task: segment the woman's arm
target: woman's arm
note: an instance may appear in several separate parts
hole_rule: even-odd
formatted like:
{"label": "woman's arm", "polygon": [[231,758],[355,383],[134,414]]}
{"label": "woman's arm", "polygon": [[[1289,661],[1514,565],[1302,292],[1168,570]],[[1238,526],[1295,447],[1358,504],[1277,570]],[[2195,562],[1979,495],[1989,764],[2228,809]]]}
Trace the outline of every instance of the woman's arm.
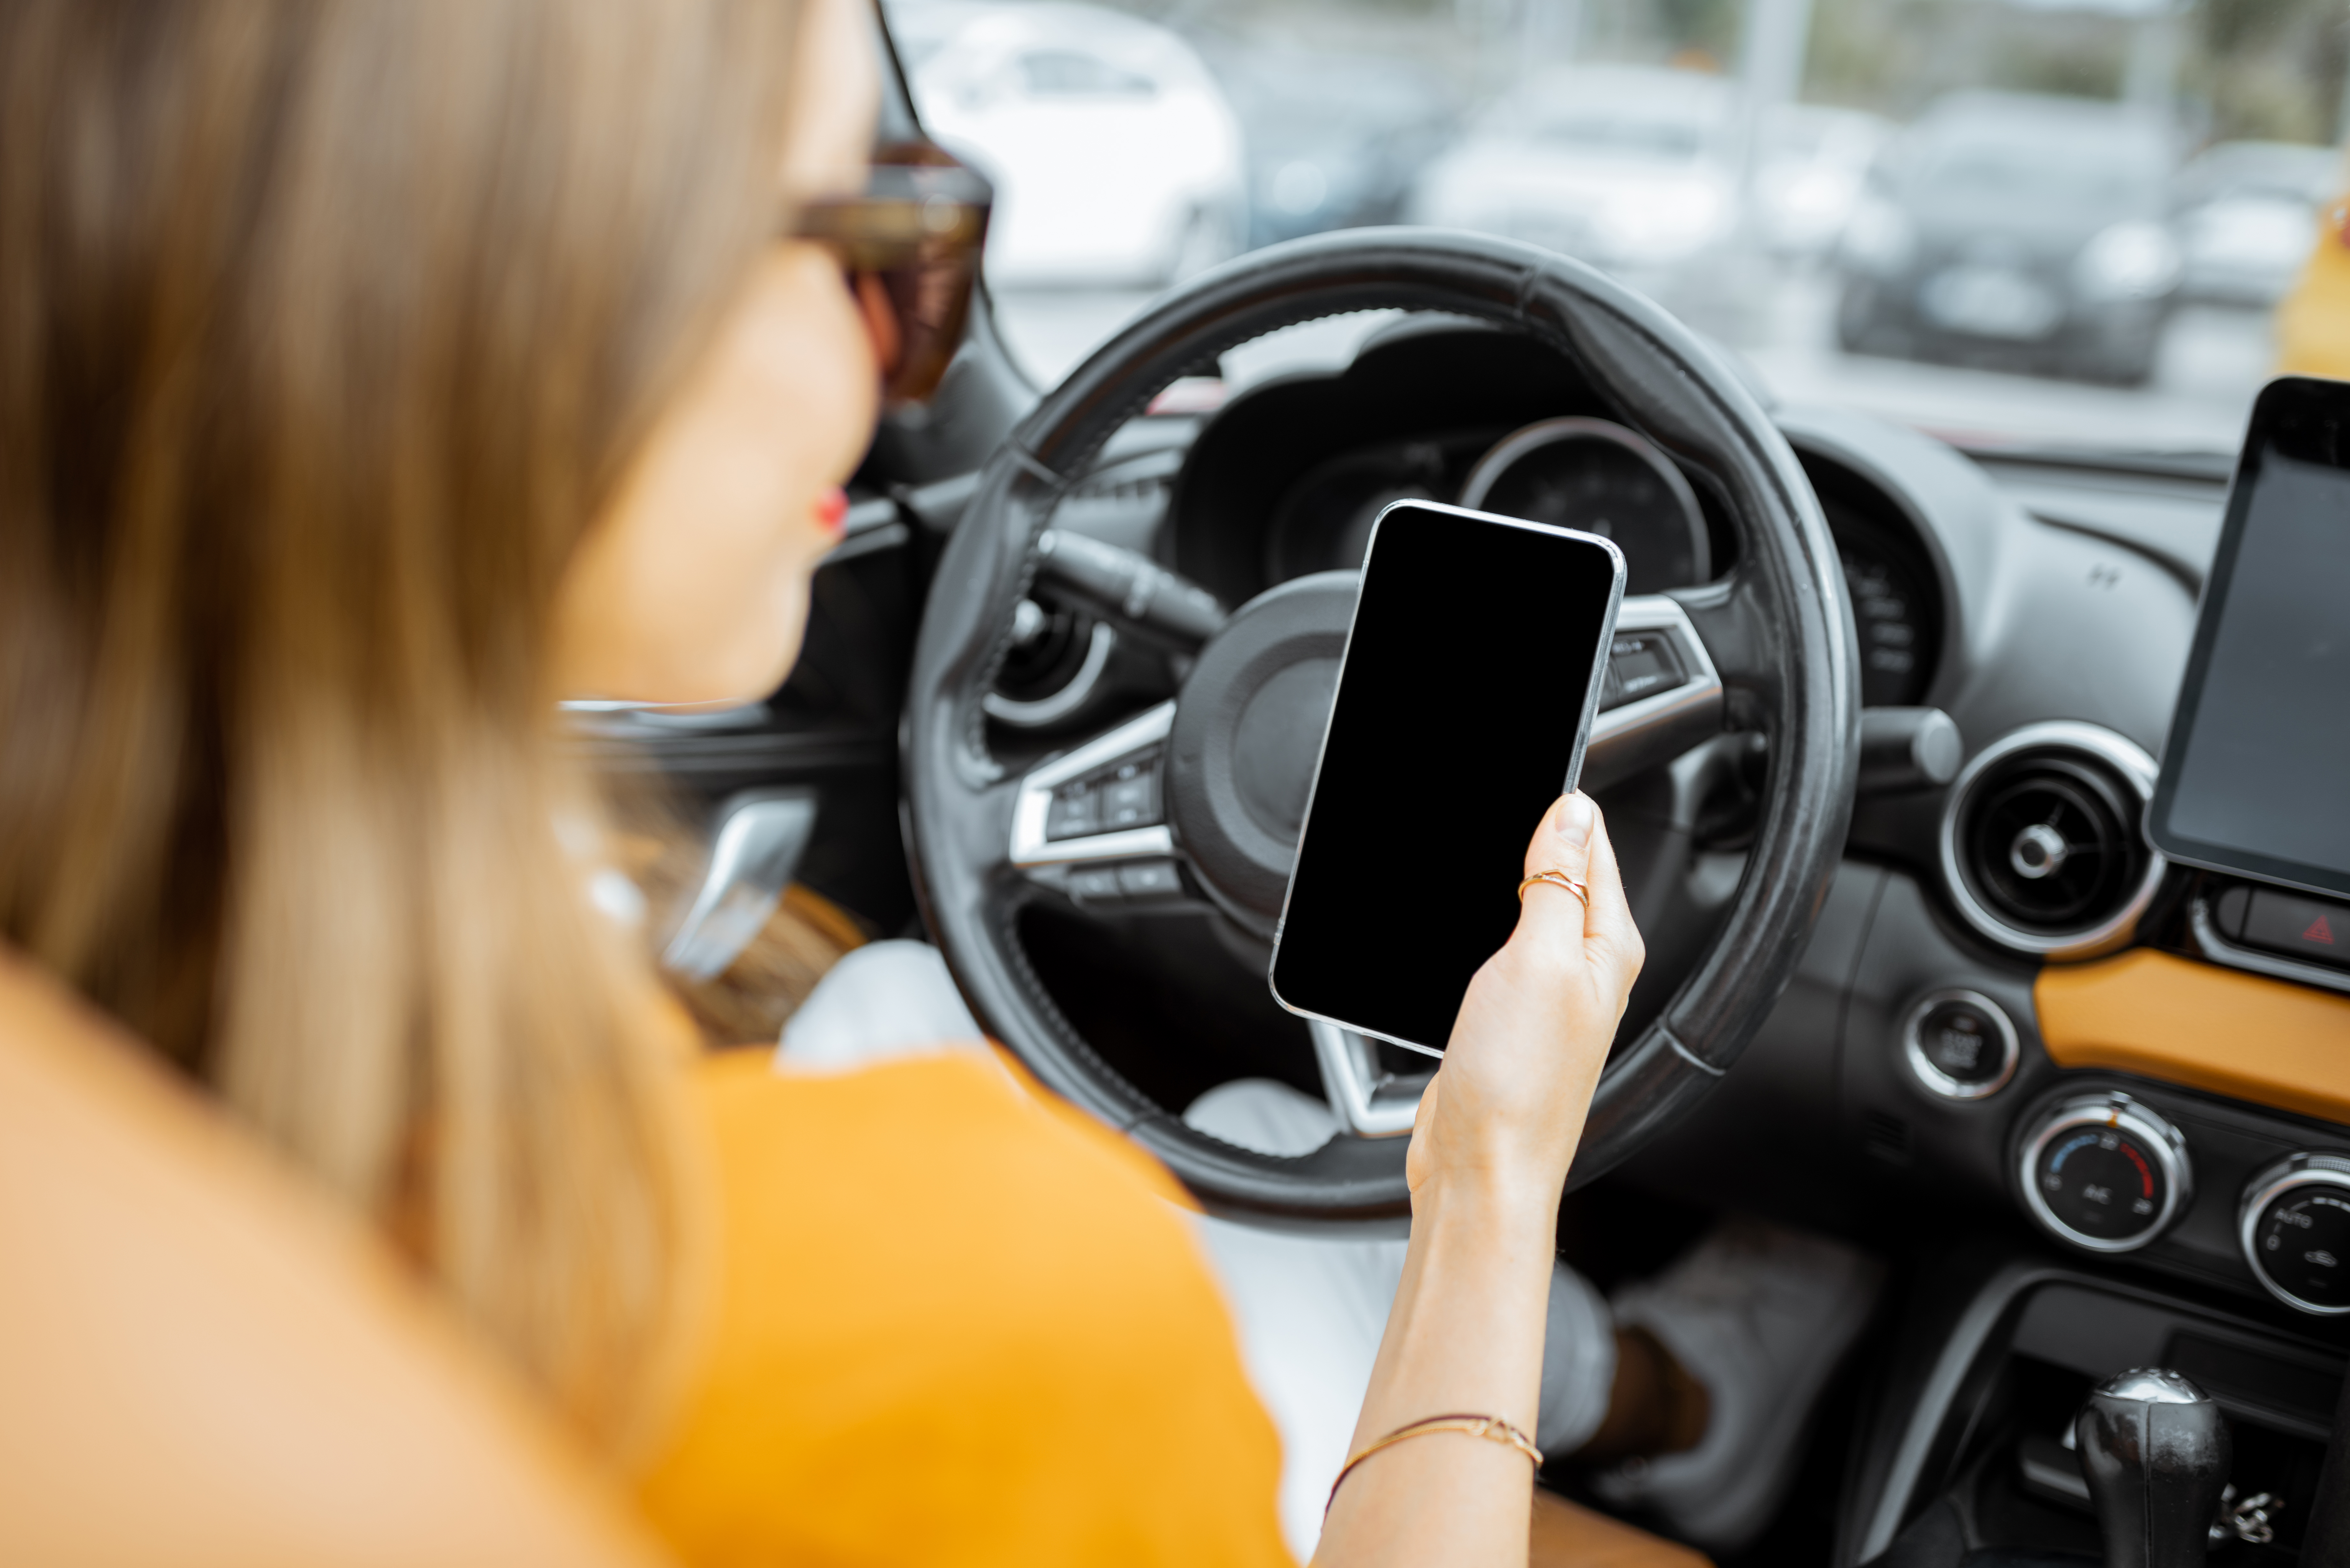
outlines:
{"label": "woman's arm", "polygon": [[[1409,1161],[1414,1223],[1405,1268],[1354,1439],[1356,1451],[1408,1424],[1451,1413],[1500,1417],[1528,1434],[1534,1430],[1558,1200],[1601,1067],[1645,954],[1596,806],[1578,793],[1547,812],[1527,851],[1526,874],[1555,869],[1588,887],[1589,905],[1555,885],[1528,888],[1516,931],[1471,982],[1440,1069],[1421,1102]],[[1332,1568],[1439,1562],[1468,1568],[1521,1568],[1527,1562],[1533,1477],[1529,1459],[1509,1445],[1442,1431],[1411,1438],[1368,1457],[1339,1486],[1315,1560]]]}

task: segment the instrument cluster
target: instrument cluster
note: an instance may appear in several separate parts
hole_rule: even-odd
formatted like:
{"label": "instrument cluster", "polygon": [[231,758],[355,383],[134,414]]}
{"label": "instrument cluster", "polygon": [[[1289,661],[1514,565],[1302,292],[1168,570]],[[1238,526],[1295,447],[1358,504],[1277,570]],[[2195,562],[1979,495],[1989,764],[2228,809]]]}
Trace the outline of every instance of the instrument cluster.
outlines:
{"label": "instrument cluster", "polygon": [[[1341,452],[1301,474],[1274,504],[1264,536],[1263,580],[1274,584],[1315,572],[1359,566],[1378,514],[1399,499],[1430,500],[1591,532],[1612,540],[1627,557],[1627,594],[1650,594],[1706,583],[1728,566],[1729,543],[1680,466],[1654,442],[1624,424],[1575,414],[1534,421],[1497,441],[1436,436],[1403,440]],[[1935,572],[1923,546],[1865,484],[1841,474],[1819,490],[1854,608],[1864,706],[1909,706],[1924,701],[1942,639],[1942,612]]]}
{"label": "instrument cluster", "polygon": [[1405,441],[1341,454],[1306,472],[1275,506],[1267,539],[1267,574],[1274,581],[1360,565],[1378,512],[1399,499],[1432,500],[1584,531],[1611,539],[1627,557],[1627,593],[1644,594],[1703,583],[1712,576],[1712,541],[1704,512],[1688,480],[1669,457],[1639,432],[1603,418],[1567,416],[1537,421],[1493,442],[1434,438]]}

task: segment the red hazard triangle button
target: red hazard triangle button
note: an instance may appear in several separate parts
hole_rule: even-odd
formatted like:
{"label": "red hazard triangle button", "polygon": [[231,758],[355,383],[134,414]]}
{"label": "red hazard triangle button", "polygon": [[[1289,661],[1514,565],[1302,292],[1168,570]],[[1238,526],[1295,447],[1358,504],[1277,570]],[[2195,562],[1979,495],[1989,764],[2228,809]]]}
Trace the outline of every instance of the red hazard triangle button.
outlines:
{"label": "red hazard triangle button", "polygon": [[2333,946],[2335,940],[2326,916],[2321,913],[2302,933],[2302,940]]}

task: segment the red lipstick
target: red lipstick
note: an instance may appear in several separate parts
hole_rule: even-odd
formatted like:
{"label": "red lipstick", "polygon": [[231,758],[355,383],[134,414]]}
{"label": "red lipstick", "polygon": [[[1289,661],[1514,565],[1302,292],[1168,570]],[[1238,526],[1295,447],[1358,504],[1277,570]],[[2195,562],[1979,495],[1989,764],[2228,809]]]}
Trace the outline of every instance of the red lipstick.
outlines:
{"label": "red lipstick", "polygon": [[812,516],[818,528],[832,538],[837,539],[844,534],[849,504],[845,489],[833,485],[821,493],[812,507]]}

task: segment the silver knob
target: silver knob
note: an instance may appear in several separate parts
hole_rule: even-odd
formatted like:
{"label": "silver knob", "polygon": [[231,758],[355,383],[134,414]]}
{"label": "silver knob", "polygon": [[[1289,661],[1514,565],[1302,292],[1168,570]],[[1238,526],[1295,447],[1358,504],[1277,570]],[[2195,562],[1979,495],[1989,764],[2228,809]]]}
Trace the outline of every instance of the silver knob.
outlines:
{"label": "silver knob", "polygon": [[2283,1303],[2316,1316],[2350,1314],[2350,1159],[2338,1155],[2301,1153],[2262,1169],[2246,1187],[2240,1204],[2238,1237],[2246,1262],[2263,1287]]}
{"label": "silver knob", "polygon": [[2038,880],[2053,875],[2062,867],[2071,852],[2071,846],[2060,832],[2044,823],[2029,824],[2020,831],[2012,844],[2009,857],[2011,867],[2018,876],[2028,880]]}
{"label": "silver knob", "polygon": [[2034,1219],[2058,1238],[2093,1252],[2116,1253],[2136,1250],[2156,1240],[2192,1200],[2193,1173],[2184,1136],[2160,1115],[2126,1094],[2107,1092],[2068,1098],[2042,1112],[2022,1143],[2016,1173],[2021,1196]]}
{"label": "silver knob", "polygon": [[2187,1405],[2209,1402],[2209,1397],[2199,1386],[2181,1375],[2168,1368],[2135,1368],[2111,1378],[2096,1391],[2106,1397],[2141,1403]]}

